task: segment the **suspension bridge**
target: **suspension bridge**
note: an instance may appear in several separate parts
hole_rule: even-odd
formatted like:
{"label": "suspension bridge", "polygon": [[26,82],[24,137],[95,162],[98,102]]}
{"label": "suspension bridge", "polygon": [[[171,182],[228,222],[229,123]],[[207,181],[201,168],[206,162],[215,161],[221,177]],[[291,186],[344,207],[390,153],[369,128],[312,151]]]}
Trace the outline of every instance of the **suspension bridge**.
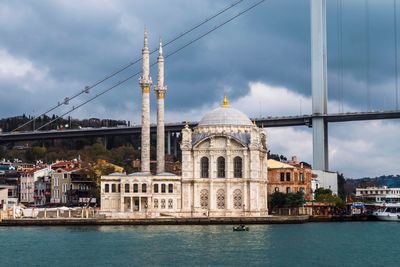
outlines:
{"label": "suspension bridge", "polygon": [[[328,90],[327,53],[326,0],[310,0],[311,18],[311,72],[312,86],[311,90],[312,100],[312,114],[295,116],[283,116],[275,117],[253,118],[257,125],[261,127],[273,127],[306,126],[313,128],[313,168],[320,170],[329,170],[328,157],[328,123],[391,119],[400,119],[398,84],[397,21],[397,0],[393,0],[393,10],[395,53],[395,89],[394,94],[395,110],[383,111],[371,111],[371,90],[369,81],[370,77],[369,42],[370,35],[369,30],[369,17],[370,13],[369,0],[365,0],[366,28],[365,32],[366,40],[367,75],[366,84],[367,112],[344,112],[343,103],[344,92],[343,79],[343,60],[342,56],[343,46],[343,37],[338,34],[338,48],[341,55],[339,65],[341,66],[340,70],[338,99],[340,100],[339,113],[328,113]],[[133,78],[138,76],[140,72],[135,73],[124,78],[113,85],[78,104],[49,122],[29,132],[18,132],[25,126],[34,122],[36,118],[53,112],[62,106],[68,105],[79,96],[92,93],[97,86],[114,77],[142,60],[138,58],[101,79],[72,95],[67,97],[34,118],[16,128],[13,132],[0,134],[0,143],[4,144],[9,142],[32,141],[55,139],[116,136],[117,135],[131,135],[140,134],[140,126],[126,127],[94,128],[89,128],[65,130],[44,130],[53,122],[71,113]],[[261,0],[250,4],[236,14],[232,16],[166,55],[165,58],[172,56],[211,33],[262,4],[265,0]],[[168,41],[164,43],[164,47],[193,32],[222,14],[243,3],[246,0],[239,0],[221,10]],[[170,140],[171,134],[176,134],[180,132],[185,123],[170,123],[165,125],[168,141],[168,152],[170,152]],[[338,29],[342,31],[342,0],[337,0],[338,20],[337,18]],[[190,127],[196,126],[198,122],[189,122]],[[151,131],[157,130],[155,124]],[[157,51],[153,49],[151,54]]]}

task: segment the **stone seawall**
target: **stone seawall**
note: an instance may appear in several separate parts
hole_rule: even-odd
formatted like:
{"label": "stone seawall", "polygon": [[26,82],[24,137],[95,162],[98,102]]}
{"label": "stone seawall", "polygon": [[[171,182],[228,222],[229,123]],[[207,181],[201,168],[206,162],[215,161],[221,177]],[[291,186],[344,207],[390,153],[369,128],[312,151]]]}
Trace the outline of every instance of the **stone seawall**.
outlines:
{"label": "stone seawall", "polygon": [[249,224],[294,224],[305,223],[309,221],[309,216],[272,216],[270,217],[257,217],[249,218],[227,217],[219,218],[215,217],[211,218],[161,218],[135,219],[79,219],[75,218],[67,219],[5,219],[0,222],[0,226],[54,226],[83,225],[221,225],[226,224],[226,225]]}

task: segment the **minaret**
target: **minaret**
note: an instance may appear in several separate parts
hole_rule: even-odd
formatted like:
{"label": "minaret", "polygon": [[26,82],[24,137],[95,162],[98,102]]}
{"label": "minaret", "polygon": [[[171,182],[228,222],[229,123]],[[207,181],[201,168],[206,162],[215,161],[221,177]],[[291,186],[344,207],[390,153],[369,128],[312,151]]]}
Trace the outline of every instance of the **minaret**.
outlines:
{"label": "minaret", "polygon": [[160,37],[159,54],[157,60],[157,70],[158,68],[157,84],[155,88],[157,99],[157,174],[163,173],[165,170],[165,141],[164,118],[164,99],[167,88],[164,84],[164,60],[162,48],[162,41]]}
{"label": "minaret", "polygon": [[142,68],[142,75],[140,78],[140,85],[142,92],[142,109],[141,148],[141,172],[150,173],[150,97],[149,95],[152,82],[149,71],[150,71],[149,56],[148,42],[147,35],[147,30],[145,27],[144,34],[144,46],[142,50],[142,61],[143,59]]}

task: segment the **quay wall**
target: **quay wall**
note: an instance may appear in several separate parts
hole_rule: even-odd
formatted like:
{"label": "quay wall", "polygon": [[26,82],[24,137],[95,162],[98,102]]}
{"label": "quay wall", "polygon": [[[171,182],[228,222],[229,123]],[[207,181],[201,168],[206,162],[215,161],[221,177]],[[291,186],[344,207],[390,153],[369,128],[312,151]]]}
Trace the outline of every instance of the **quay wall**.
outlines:
{"label": "quay wall", "polygon": [[161,218],[127,219],[90,219],[68,218],[34,219],[4,219],[0,222],[0,226],[57,226],[80,225],[221,225],[226,224],[226,225],[249,224],[296,224],[308,222],[310,216],[272,216],[268,217],[254,217],[250,218],[230,217],[191,218]]}

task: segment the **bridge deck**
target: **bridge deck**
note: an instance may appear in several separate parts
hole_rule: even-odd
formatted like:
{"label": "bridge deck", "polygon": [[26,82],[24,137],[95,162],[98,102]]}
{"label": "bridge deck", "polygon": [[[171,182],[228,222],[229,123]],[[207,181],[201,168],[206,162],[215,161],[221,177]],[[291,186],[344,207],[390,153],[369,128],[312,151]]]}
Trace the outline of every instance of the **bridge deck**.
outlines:
{"label": "bridge deck", "polygon": [[[400,119],[400,111],[388,111],[380,112],[363,112],[343,113],[320,115],[315,114],[311,115],[291,116],[269,117],[255,119],[255,121],[258,126],[267,128],[272,127],[305,126],[312,127],[312,119],[315,117],[324,117],[327,122],[342,122],[359,121],[372,120],[395,119]],[[101,136],[124,135],[129,135],[140,134],[141,130],[139,125],[137,126],[126,127],[94,128],[86,128],[67,130],[57,130],[43,131],[6,133],[0,134],[0,143],[23,141],[30,141],[50,139],[80,138]],[[168,132],[180,132],[185,124],[183,123],[170,123],[165,125],[165,130]],[[152,123],[151,128],[151,132],[156,132],[156,125]],[[195,127],[198,122],[189,122],[189,127]]]}

